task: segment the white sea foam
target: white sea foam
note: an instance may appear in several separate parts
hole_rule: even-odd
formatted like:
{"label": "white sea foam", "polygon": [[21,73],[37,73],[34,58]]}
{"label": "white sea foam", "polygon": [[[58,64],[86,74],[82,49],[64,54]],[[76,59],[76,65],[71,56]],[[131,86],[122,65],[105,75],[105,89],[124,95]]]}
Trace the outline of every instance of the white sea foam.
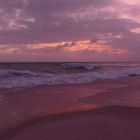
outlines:
{"label": "white sea foam", "polygon": [[46,85],[65,84],[75,84],[88,83],[92,82],[96,80],[109,79],[113,79],[121,77],[127,77],[131,75],[140,75],[140,67],[138,66],[136,67],[131,67],[118,70],[114,69],[110,70],[99,71],[95,71],[82,73],[61,74],[56,74],[42,73],[38,73],[27,71],[8,70],[0,70],[0,88],[6,88],[23,87],[27,87],[39,85]]}

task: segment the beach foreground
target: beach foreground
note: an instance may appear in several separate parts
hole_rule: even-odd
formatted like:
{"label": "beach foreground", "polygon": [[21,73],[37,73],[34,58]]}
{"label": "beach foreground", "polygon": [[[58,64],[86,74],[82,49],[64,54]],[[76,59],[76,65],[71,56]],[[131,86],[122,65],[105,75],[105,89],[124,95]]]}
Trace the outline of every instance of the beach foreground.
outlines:
{"label": "beach foreground", "polygon": [[39,140],[94,140],[92,139],[101,140],[140,140],[140,134],[139,132],[140,128],[140,77],[131,77],[129,78],[122,78],[113,80],[109,80],[97,81],[93,83],[89,84],[77,85],[68,85],[46,86],[37,87],[29,89],[4,93],[1,92],[1,97],[2,95],[4,101],[2,101],[0,109],[0,129],[1,133],[0,135],[0,139],[5,140],[32,140],[30,139]]}

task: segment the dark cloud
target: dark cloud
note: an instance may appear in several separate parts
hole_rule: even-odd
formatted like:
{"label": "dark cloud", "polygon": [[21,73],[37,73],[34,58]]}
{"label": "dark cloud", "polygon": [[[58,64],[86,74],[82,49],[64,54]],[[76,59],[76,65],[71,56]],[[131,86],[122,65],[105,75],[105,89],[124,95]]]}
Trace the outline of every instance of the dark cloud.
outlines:
{"label": "dark cloud", "polygon": [[[76,28],[78,32],[80,31],[79,35],[80,34],[87,34],[84,28],[85,24],[87,24],[86,22],[84,23],[77,23],[73,20],[69,18],[65,15],[65,17],[64,18],[61,14],[69,12],[75,12],[78,10],[76,9],[85,8],[88,6],[92,6],[96,8],[98,7],[102,7],[109,4],[109,1],[112,2],[111,0],[99,0],[101,1],[95,0],[50,0],[17,0],[13,0],[15,1],[7,0],[1,0],[0,3],[0,7],[2,8],[0,24],[2,26],[1,28],[0,35],[2,35],[2,38],[0,39],[0,43],[3,43],[8,41],[10,43],[17,43],[21,41],[21,43],[26,42],[32,42],[36,40],[39,41],[56,41],[65,39],[69,39],[71,40],[73,35],[75,31]],[[11,26],[9,25],[12,21],[15,25]],[[14,26],[18,26],[17,27],[18,30],[14,30]],[[30,19],[36,20],[34,21],[36,22],[31,22]],[[13,33],[15,37],[11,36]],[[27,27],[28,29],[24,28],[22,27]],[[75,37],[77,38],[75,39],[79,38],[81,37]]]}

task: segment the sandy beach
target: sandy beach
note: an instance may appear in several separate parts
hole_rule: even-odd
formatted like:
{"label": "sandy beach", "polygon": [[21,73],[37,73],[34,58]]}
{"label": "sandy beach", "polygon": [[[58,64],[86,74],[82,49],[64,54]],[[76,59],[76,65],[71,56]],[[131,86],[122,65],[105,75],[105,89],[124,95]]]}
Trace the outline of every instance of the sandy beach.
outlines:
{"label": "sandy beach", "polygon": [[139,132],[140,128],[140,77],[130,77],[128,78],[123,78],[111,80],[102,80],[87,84],[75,85],[62,85],[46,86],[42,86],[21,90],[3,92],[1,89],[0,98],[1,96],[0,109],[0,140],[32,140],[30,139],[38,140],[94,140],[92,139],[100,140],[140,140],[140,134]]}

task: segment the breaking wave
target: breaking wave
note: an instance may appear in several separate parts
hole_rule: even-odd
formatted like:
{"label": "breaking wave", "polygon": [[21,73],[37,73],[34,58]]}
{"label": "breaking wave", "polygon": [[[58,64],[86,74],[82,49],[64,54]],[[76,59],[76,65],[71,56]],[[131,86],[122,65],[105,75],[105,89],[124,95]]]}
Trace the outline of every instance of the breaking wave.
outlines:
{"label": "breaking wave", "polygon": [[[140,67],[138,66],[132,67],[128,67],[121,69],[105,69],[95,70],[97,67],[97,65],[87,65],[82,67],[86,67],[86,69],[90,69],[92,71],[89,71],[81,73],[82,72],[76,73],[61,73],[57,74],[37,72],[33,72],[26,70],[11,70],[1,69],[0,72],[0,88],[5,88],[26,87],[30,87],[40,85],[47,85],[66,84],[77,84],[88,83],[92,82],[96,80],[110,79],[114,79],[122,77],[135,76],[140,76]],[[77,66],[81,69],[81,64],[80,65],[80,66],[75,64],[71,67],[69,66],[72,64],[68,64],[63,66],[68,67],[70,67],[71,68]]]}

